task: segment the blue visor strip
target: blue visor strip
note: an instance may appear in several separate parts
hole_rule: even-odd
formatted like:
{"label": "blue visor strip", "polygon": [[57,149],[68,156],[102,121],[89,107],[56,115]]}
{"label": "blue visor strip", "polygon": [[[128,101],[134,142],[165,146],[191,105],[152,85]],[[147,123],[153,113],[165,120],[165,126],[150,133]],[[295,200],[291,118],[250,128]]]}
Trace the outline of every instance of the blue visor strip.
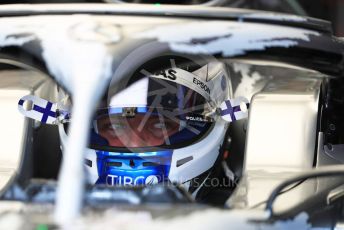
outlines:
{"label": "blue visor strip", "polygon": [[146,107],[137,107],[137,112],[140,113],[144,113],[148,112],[149,109]]}
{"label": "blue visor strip", "polygon": [[[110,108],[99,109],[97,112],[97,116],[108,115],[122,114],[125,107],[108,107]],[[149,111],[149,108],[147,107],[136,107],[136,112],[139,113],[145,113]]]}

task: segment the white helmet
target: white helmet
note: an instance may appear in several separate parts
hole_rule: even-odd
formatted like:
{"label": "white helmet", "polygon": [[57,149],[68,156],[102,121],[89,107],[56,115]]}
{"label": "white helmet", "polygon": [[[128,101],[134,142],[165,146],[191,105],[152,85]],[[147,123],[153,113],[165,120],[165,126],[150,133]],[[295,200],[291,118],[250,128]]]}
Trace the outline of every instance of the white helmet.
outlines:
{"label": "white helmet", "polygon": [[[133,72],[126,85],[119,93],[112,94],[111,86],[99,105],[94,117],[89,147],[85,155],[85,161],[89,183],[113,185],[144,185],[168,182],[183,184],[185,188],[197,198],[200,198],[199,192],[222,158],[224,151],[222,147],[229,123],[221,117],[221,104],[230,99],[232,92],[230,81],[224,64],[219,62],[213,62],[200,65],[180,57],[165,56],[154,59]],[[64,146],[67,138],[67,127],[66,123],[59,126],[61,140]],[[59,106],[62,111],[69,110],[67,99]],[[157,62],[159,67],[157,72]]]}

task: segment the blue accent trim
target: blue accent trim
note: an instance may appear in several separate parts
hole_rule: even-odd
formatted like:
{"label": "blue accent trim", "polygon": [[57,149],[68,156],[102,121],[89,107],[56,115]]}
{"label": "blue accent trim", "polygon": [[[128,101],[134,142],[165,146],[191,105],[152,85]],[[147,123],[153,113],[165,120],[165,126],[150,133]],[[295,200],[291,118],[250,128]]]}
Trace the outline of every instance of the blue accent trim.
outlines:
{"label": "blue accent trim", "polygon": [[70,119],[71,118],[70,113],[71,112],[67,111],[60,110],[59,112],[61,117],[62,115],[63,119]]}
{"label": "blue accent trim", "polygon": [[24,102],[24,100],[20,99],[18,103],[18,105],[23,106]]}
{"label": "blue accent trim", "polygon": [[107,112],[109,114],[122,114],[123,110],[123,108],[109,108]]}
{"label": "blue accent trim", "polygon": [[137,107],[137,112],[140,113],[144,113],[148,112],[149,109],[146,107]]}
{"label": "blue accent trim", "polygon": [[168,180],[168,177],[170,169],[173,150],[165,150],[163,151],[136,153],[124,153],[116,152],[96,151],[97,159],[98,173],[99,177],[96,184],[121,185],[129,184],[132,185],[144,185],[148,176],[155,176],[159,183]]}

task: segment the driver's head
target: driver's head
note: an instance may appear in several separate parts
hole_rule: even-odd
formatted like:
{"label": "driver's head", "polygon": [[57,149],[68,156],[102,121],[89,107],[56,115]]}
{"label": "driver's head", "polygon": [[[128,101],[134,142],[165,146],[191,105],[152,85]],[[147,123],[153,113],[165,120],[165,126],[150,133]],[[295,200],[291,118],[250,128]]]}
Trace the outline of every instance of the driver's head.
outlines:
{"label": "driver's head", "polygon": [[[224,65],[219,62],[198,64],[192,61],[190,65],[180,59],[172,60],[170,56],[153,59],[134,72],[125,88],[119,85],[110,86],[107,94],[100,103],[94,116],[90,138],[90,145],[85,154],[89,182],[97,184],[118,185],[144,185],[169,181],[188,185],[190,192],[199,191],[196,187],[201,185],[215,166],[219,156],[228,125],[218,117],[217,108],[225,100],[229,98],[230,86]],[[115,90],[111,91],[113,86],[121,89]],[[192,182],[197,180],[197,185]]]}
{"label": "driver's head", "polygon": [[145,120],[145,114],[138,114],[132,117],[114,116],[109,117],[105,116],[97,120],[97,124],[98,134],[106,140],[110,146],[127,147],[141,147],[160,146],[165,143],[165,137],[169,137],[178,132],[180,126],[177,122],[167,118],[160,117],[156,115],[151,115]]}

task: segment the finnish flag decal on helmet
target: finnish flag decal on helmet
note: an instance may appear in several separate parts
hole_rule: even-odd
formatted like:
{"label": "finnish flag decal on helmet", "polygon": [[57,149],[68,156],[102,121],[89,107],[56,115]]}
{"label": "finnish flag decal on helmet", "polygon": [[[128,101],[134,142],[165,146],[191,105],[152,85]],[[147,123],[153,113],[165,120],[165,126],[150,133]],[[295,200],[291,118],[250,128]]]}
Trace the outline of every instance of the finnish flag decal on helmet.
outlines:
{"label": "finnish flag decal on helmet", "polygon": [[[230,122],[243,119],[248,117],[248,110],[249,102],[246,98],[242,97],[237,97],[237,98],[226,100],[220,104],[221,113],[220,111],[221,116],[225,121]],[[243,107],[245,107],[243,112]]]}
{"label": "finnish flag decal on helmet", "polygon": [[[55,124],[57,116],[56,109],[56,104],[35,96],[31,95],[26,95],[19,100],[18,105],[18,109],[22,115],[23,114],[26,117],[48,124]],[[24,102],[28,102],[27,106]]]}

